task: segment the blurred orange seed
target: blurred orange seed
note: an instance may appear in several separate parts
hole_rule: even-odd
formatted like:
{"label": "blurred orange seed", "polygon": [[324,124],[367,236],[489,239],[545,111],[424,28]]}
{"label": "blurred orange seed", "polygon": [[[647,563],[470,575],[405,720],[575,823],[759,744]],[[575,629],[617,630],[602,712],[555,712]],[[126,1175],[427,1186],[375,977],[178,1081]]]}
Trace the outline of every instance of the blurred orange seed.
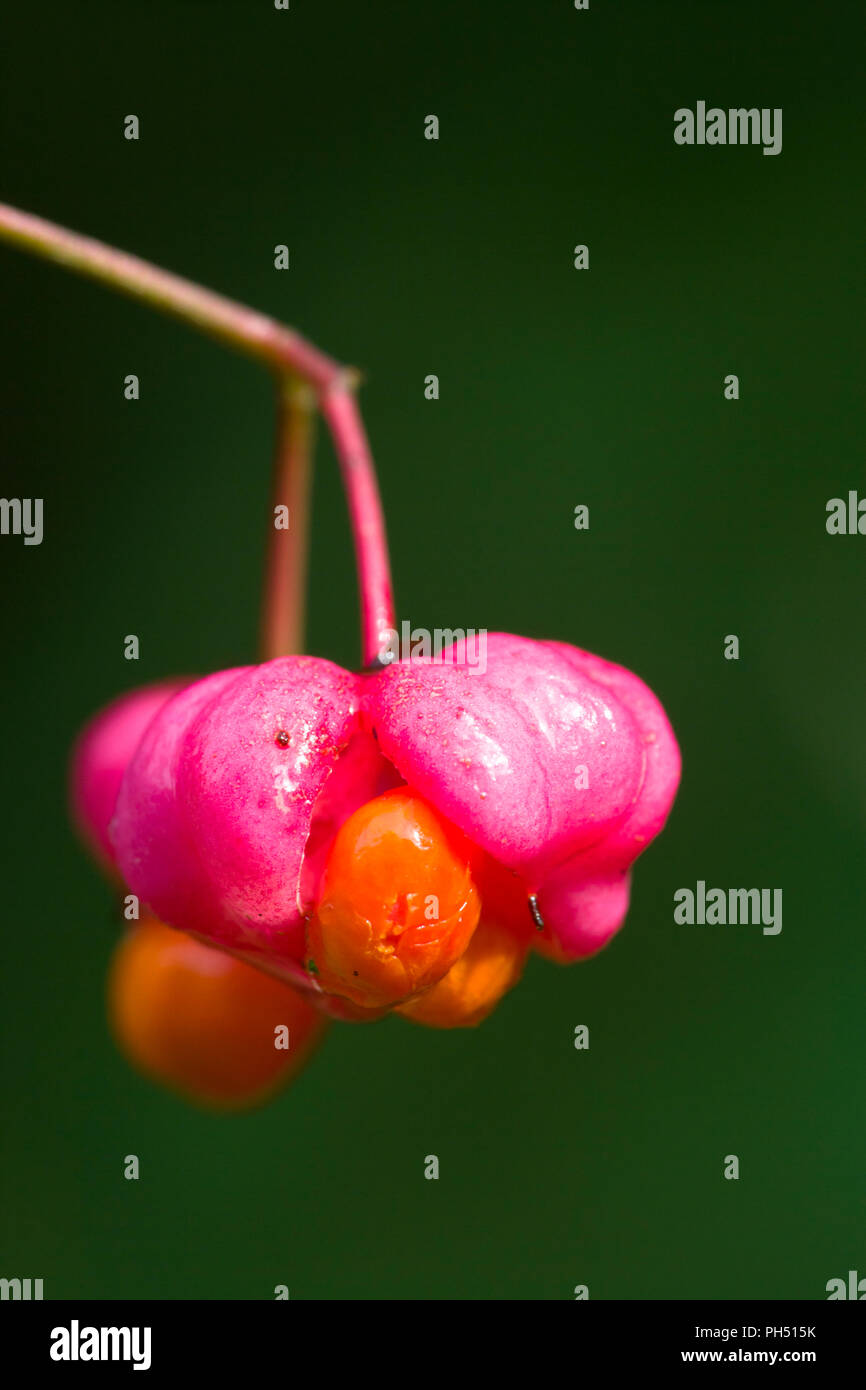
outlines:
{"label": "blurred orange seed", "polygon": [[[109,1017],[117,1042],[128,1059],[144,1073],[201,1104],[233,1110],[261,1102],[300,1070],[327,1023],[321,1014],[294,989],[255,968],[166,925],[149,915],[136,924],[117,946],[110,969],[108,985]],[[288,1049],[275,1045],[286,1040],[286,1033],[288,1029]]]}

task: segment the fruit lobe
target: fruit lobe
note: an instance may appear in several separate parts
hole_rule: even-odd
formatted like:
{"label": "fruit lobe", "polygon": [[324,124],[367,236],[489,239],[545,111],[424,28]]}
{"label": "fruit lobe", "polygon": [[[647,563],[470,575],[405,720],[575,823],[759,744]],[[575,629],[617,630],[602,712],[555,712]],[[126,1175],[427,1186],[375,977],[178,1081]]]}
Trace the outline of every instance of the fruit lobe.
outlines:
{"label": "fruit lobe", "polygon": [[672,806],[680,775],[679,749],[659,700],[637,676],[621,667],[568,645],[494,633],[487,636],[485,665],[473,667],[460,640],[438,660],[399,661],[367,679],[363,708],[383,751],[403,778],[514,878],[512,915],[518,916],[532,894],[544,922],[545,951],[559,959],[579,959],[601,948],[621,925],[628,902],[628,868],[661,829]]}
{"label": "fruit lobe", "polygon": [[115,867],[115,851],[109,836],[109,825],[114,813],[118,793],[124,772],[148,724],[168,699],[189,683],[189,679],[171,679],[143,687],[122,695],[103,708],[89,721],[77,738],[71,755],[69,781],[69,801],[72,820],[83,840],[104,870],[113,875]]}

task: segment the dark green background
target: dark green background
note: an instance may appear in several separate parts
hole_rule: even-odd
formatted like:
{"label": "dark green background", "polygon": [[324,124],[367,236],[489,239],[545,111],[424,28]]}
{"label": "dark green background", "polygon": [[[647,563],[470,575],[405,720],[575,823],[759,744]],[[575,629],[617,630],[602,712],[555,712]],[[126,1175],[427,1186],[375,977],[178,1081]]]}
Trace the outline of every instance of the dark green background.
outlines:
{"label": "dark green background", "polygon": [[[137,1076],[113,1049],[103,1018],[104,973],[116,932],[109,895],[66,828],[64,766],[74,731],[105,700],[137,683],[253,660],[272,430],[270,384],[263,370],[183,328],[63,272],[1,247],[3,495],[45,497],[43,546],[2,537],[4,1009],[1,1275],[44,1278],[46,1297],[270,1298],[278,1282],[300,1298],[568,1298],[585,1282],[592,1298],[824,1298],[827,1279],[866,1268],[862,896],[866,753],[863,719],[866,538],[825,534],[826,500],[866,484],[863,467],[862,64],[859,4],[593,2],[387,4],[151,2],[18,5],[3,18],[1,197],[147,257],[282,318],[366,374],[363,402],[386,502],[400,615],[427,627],[480,626],[568,640],[637,670],[664,700],[684,750],[683,786],[668,828],[637,868],[628,925],[601,958],[565,971],[534,960],[521,986],[479,1031],[438,1035],[399,1022],[337,1030],[294,1087],[264,1111],[236,1119],[197,1113]],[[335,465],[322,435],[316,481],[309,648],[348,665],[358,658],[353,559]],[[673,892],[701,878],[713,885],[783,888],[784,931],[674,925]],[[784,108],[784,149],[675,147],[673,110],[697,103]],[[590,244],[590,272],[572,269],[574,243]],[[125,373],[141,375],[141,401],[123,401]],[[142,637],[135,668],[121,657],[127,632]],[[273,270],[273,246],[291,246],[291,271]],[[725,634],[741,636],[740,662],[722,659]],[[123,1155],[140,1156],[141,1181],[123,1180]],[[121,138],[126,113],[142,120],[137,145]],[[424,401],[426,373],[441,375],[441,401]],[[440,1156],[440,1182],[423,1180],[425,1154]],[[740,402],[722,399],[727,373],[740,375]],[[578,502],[591,506],[590,532],[572,528]],[[422,138],[427,113],[441,117],[439,143]],[[573,1049],[575,1024],[590,1026],[590,1051]],[[740,1155],[740,1181],[722,1178],[727,1153]]]}

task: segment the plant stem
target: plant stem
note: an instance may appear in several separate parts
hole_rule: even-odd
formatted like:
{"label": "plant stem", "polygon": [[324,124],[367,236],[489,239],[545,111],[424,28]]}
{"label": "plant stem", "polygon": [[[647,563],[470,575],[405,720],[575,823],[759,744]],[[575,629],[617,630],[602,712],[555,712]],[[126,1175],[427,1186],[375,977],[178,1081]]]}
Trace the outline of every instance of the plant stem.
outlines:
{"label": "plant stem", "polygon": [[[314,389],[332,434],[346,492],[355,545],[362,616],[362,655],[365,666],[375,661],[381,647],[383,630],[395,626],[386,537],[375,470],[355,397],[359,374],[324,354],[291,329],[232,300],[202,288],[181,277],[46,220],[0,203],[0,239],[92,278],[179,319],[269,365],[276,372],[280,396],[276,483],[284,492],[293,462],[308,474],[308,464],[300,462],[307,448],[305,432],[309,433],[309,406],[292,405],[287,379],[298,378]],[[267,618],[265,642],[284,648],[299,637],[300,619],[289,617],[292,603],[301,608],[303,601],[296,586],[290,599],[276,596],[277,570],[294,585],[302,583],[307,550],[300,527],[293,530],[290,522],[289,540],[268,559],[265,603],[280,606],[281,617]],[[288,482],[288,489],[307,499],[308,477]]]}
{"label": "plant stem", "polygon": [[321,393],[320,404],[334,441],[346,493],[355,547],[358,572],[365,580],[359,584],[363,666],[371,666],[376,662],[384,644],[386,631],[395,627],[395,617],[384,518],[375,470],[360,412],[352,388],[338,385]]}
{"label": "plant stem", "polygon": [[[309,506],[315,417],[315,396],[308,386],[293,376],[277,382],[277,416],[271,504],[262,596],[260,649],[263,660],[302,652],[304,645]],[[287,527],[276,525],[276,507],[287,508]]]}
{"label": "plant stem", "polygon": [[312,346],[292,330],[232,300],[202,288],[181,277],[158,268],[137,257],[119,251],[89,237],[68,230],[46,220],[0,203],[0,238],[51,261],[91,277],[154,308],[170,314],[280,370],[290,369],[319,389],[343,376],[347,370]]}

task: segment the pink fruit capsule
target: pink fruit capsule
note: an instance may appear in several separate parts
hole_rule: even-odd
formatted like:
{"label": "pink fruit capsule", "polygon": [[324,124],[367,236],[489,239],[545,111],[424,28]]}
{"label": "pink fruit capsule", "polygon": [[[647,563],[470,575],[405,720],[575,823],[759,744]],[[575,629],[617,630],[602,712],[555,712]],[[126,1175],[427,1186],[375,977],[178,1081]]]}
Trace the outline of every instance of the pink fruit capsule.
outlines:
{"label": "pink fruit capsule", "polygon": [[504,919],[534,921],[540,949],[559,959],[576,959],[598,950],[620,926],[628,904],[629,866],[664,825],[679,779],[679,751],[659,701],[633,673],[565,644],[536,642],[504,633],[488,637],[485,671],[466,666],[459,642],[438,661],[401,662],[361,678],[316,658],[291,657],[209,676],[175,695],[152,719],[123,779],[111,832],[121,869],[131,889],[163,920],[315,991],[319,987],[304,968],[304,931],[316,907],[322,871],[334,837],[351,814],[397,784],[422,797],[486,858]]}

